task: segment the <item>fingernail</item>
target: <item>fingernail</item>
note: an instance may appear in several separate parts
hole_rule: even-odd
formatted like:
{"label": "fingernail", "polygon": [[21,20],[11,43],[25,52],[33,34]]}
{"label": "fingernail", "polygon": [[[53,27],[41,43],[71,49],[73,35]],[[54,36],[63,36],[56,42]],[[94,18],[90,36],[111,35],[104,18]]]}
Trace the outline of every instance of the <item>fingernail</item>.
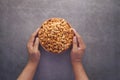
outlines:
{"label": "fingernail", "polygon": [[37,40],[39,40],[38,36],[36,39]]}
{"label": "fingernail", "polygon": [[80,49],[80,48],[81,47],[77,48]]}
{"label": "fingernail", "polygon": [[74,30],[74,28],[71,29]]}
{"label": "fingernail", "polygon": [[77,31],[73,28],[72,28],[75,33]]}
{"label": "fingernail", "polygon": [[76,41],[76,37],[74,36],[73,40]]}

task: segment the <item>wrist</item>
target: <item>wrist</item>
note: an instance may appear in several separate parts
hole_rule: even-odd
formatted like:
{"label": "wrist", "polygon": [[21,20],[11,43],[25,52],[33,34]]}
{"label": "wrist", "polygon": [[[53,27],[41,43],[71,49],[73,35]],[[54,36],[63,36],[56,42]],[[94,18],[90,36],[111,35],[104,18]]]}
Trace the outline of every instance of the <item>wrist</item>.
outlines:
{"label": "wrist", "polygon": [[82,60],[80,59],[72,59],[71,57],[71,63],[74,64],[82,64]]}
{"label": "wrist", "polygon": [[28,64],[35,66],[39,64],[39,61],[36,61],[28,60]]}
{"label": "wrist", "polygon": [[80,61],[71,61],[72,65],[74,66],[78,65],[82,65],[82,62]]}
{"label": "wrist", "polygon": [[40,56],[35,57],[37,56],[34,57],[34,56],[28,58],[28,63],[33,64],[39,64],[40,58]]}
{"label": "wrist", "polygon": [[79,68],[83,67],[83,64],[81,63],[72,63],[73,70],[79,69]]}

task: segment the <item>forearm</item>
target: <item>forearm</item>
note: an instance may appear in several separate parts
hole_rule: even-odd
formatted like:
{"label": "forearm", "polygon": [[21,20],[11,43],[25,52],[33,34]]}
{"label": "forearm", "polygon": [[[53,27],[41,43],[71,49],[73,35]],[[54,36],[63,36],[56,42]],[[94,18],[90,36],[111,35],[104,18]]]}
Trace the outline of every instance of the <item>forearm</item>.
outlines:
{"label": "forearm", "polygon": [[36,71],[37,67],[38,64],[32,63],[30,62],[29,61],[20,75],[17,80],[33,80],[34,75]]}
{"label": "forearm", "polygon": [[86,73],[83,67],[82,63],[74,63],[72,64],[75,78],[75,80],[88,80],[87,74]]}

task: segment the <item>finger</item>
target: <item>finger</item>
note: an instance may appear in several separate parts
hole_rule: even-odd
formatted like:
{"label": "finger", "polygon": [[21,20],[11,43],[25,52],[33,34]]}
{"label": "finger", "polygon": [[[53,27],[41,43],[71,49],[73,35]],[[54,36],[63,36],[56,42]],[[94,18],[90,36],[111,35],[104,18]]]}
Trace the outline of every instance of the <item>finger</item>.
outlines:
{"label": "finger", "polygon": [[39,44],[39,38],[36,38],[34,46],[34,50],[36,51],[40,51],[38,50]]}
{"label": "finger", "polygon": [[81,48],[85,48],[85,44],[82,38],[79,34],[74,28],[73,30],[78,40],[79,46]]}
{"label": "finger", "polygon": [[30,38],[28,43],[32,46],[33,46],[35,38],[39,30],[39,28],[36,28],[38,29],[34,32],[32,34]]}
{"label": "finger", "polygon": [[75,51],[76,51],[78,47],[77,46],[77,40],[75,36],[74,35],[73,42],[73,46],[72,50]]}

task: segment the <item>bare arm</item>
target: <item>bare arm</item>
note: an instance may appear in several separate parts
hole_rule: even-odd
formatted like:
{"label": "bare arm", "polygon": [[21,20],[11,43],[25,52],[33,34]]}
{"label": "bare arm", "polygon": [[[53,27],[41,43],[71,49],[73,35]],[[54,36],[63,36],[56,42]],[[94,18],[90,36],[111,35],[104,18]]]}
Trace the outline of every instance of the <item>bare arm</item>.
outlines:
{"label": "bare arm", "polygon": [[71,53],[71,61],[74,73],[75,76],[75,80],[88,80],[88,77],[83,67],[82,62],[82,57],[84,53],[86,47],[80,35],[73,29],[73,30],[75,34],[74,38],[73,39],[73,47]]}
{"label": "bare arm", "polygon": [[29,55],[29,59],[27,64],[20,75],[19,76],[17,80],[33,80],[34,75],[36,71],[37,67],[39,63],[40,57],[40,51],[38,49],[39,43],[39,39],[37,38],[35,39],[36,36],[38,32],[39,28],[31,35],[31,36],[28,42],[27,46]]}

